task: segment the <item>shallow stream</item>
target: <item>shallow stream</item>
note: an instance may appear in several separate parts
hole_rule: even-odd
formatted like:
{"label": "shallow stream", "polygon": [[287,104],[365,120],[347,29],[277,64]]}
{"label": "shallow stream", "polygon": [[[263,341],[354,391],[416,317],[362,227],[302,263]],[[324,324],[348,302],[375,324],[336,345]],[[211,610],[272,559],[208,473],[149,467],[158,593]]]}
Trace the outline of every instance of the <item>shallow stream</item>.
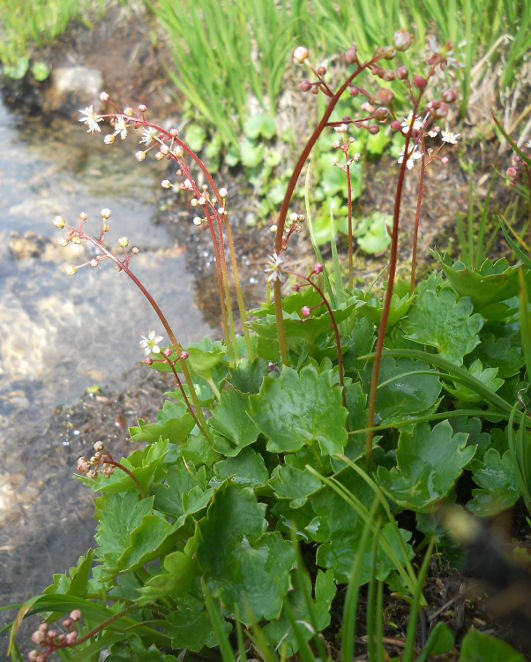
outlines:
{"label": "shallow stream", "polygon": [[[44,124],[43,119],[22,117],[0,105],[0,357],[0,606],[23,601],[50,583],[52,572],[62,571],[90,546],[93,526],[89,495],[84,496],[86,507],[72,506],[72,494],[87,490],[71,479],[75,465],[60,472],[49,458],[61,453],[61,449],[43,449],[34,444],[29,451],[23,439],[37,428],[44,429],[57,405],[72,405],[89,387],[124,388],[124,373],[144,356],[138,348],[138,334],[162,327],[147,302],[123,273],[116,273],[110,263],[82,269],[73,277],[65,275],[64,266],[90,260],[91,251],[82,246],[59,247],[57,241],[61,234],[50,221],[59,214],[74,226],[81,211],[89,213],[85,228],[99,232],[101,207],[112,209],[108,244],[117,246],[118,237],[126,235],[140,250],[130,265],[160,304],[184,345],[212,332],[193,300],[193,277],[186,269],[186,255],[164,227],[155,225],[155,198],[164,167],[154,161],[138,164],[134,158],[137,136],[109,147],[104,145],[101,135],[91,136],[78,123],[56,117]],[[35,511],[61,499],[65,505],[46,518],[35,531]],[[24,537],[40,540],[40,558],[24,558]],[[66,447],[82,433],[74,428],[61,442]]]}

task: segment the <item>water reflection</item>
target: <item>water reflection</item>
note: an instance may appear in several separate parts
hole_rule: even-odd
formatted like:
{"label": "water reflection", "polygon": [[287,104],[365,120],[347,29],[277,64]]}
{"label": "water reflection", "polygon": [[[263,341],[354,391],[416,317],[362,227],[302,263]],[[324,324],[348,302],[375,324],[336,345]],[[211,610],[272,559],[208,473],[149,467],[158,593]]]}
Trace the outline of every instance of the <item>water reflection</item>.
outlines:
{"label": "water reflection", "polygon": [[[185,255],[165,229],[150,222],[155,213],[154,196],[163,173],[159,163],[137,164],[133,157],[138,137],[110,147],[102,145],[101,137],[88,136],[82,127],[56,117],[46,125],[39,120],[15,116],[0,104],[0,370],[0,453],[9,455],[0,472],[0,580],[4,567],[1,556],[10,553],[10,507],[23,508],[26,525],[31,528],[34,496],[28,481],[38,463],[48,462],[51,449],[43,449],[34,444],[30,454],[20,441],[31,428],[45,425],[56,405],[70,405],[90,386],[97,384],[118,388],[124,371],[141,359],[137,333],[162,327],[134,284],[104,262],[95,269],[87,268],[70,278],[63,273],[64,264],[84,262],[87,258],[74,253],[91,249],[73,246],[63,249],[56,244],[60,234],[50,222],[57,213],[74,222],[80,211],[87,211],[97,234],[102,206],[112,208],[110,244],[125,234],[142,250],[133,258],[132,267],[166,312],[181,342],[186,344],[212,332],[193,302],[193,280],[186,270]],[[65,561],[50,549],[59,543],[63,556],[84,552],[90,536],[67,535],[65,523],[50,521],[41,529],[43,556],[38,575],[41,581],[23,586],[23,572],[13,594],[2,594],[0,604],[7,604],[41,588]],[[53,482],[39,487],[39,503],[56,498],[72,475],[72,468],[64,467]],[[75,526],[73,532],[92,514],[89,506]],[[28,230],[39,235],[35,238],[24,237]],[[39,473],[46,475],[47,465],[40,466]],[[34,540],[37,533],[28,528],[28,533]],[[26,567],[22,557],[20,567]]]}

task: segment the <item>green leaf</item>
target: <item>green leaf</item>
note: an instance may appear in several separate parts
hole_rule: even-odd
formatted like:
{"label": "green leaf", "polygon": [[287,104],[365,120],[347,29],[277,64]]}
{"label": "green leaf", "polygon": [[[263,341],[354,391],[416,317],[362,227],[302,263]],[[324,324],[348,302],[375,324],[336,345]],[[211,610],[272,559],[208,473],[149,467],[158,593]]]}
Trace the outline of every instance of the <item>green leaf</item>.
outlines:
{"label": "green leaf", "polygon": [[28,70],[29,66],[29,56],[22,56],[13,64],[4,64],[2,72],[5,75],[14,80],[21,80],[25,75]]}
{"label": "green leaf", "polygon": [[40,61],[34,63],[31,67],[31,72],[33,77],[36,81],[41,82],[47,79],[50,74],[50,69],[44,62]]}
{"label": "green leaf", "polygon": [[308,496],[320,489],[322,483],[315,476],[306,470],[302,470],[291,466],[283,466],[279,465],[273,472],[269,483],[278,499],[290,499],[290,508],[298,508],[306,503]]}
{"label": "green leaf", "polygon": [[[319,566],[333,569],[336,582],[347,583],[351,575],[352,567],[362,534],[364,522],[359,514],[347,506],[344,499],[329,486],[308,497],[316,516],[305,529],[315,542],[321,543],[317,551],[316,561]],[[374,491],[358,474],[351,470],[345,470],[335,476],[339,482],[360,500],[365,507],[370,509],[374,499]],[[388,522],[380,533],[380,542],[384,537],[400,561],[405,564],[402,552],[402,548],[392,525]],[[383,581],[395,567],[394,563],[380,545],[377,558],[377,578]],[[360,572],[360,584],[366,583],[371,576],[372,556],[369,548],[364,557]],[[400,529],[400,535],[406,543],[411,538],[411,533]],[[414,554],[410,546],[406,545],[408,554],[411,559]]]}
{"label": "green leaf", "polygon": [[248,393],[253,395],[259,392],[263,379],[268,373],[268,362],[264,359],[260,357],[256,357],[253,361],[249,361],[247,358],[243,358],[237,363],[235,367],[230,369],[230,376],[228,381],[234,388],[243,393]]}
{"label": "green leaf", "polygon": [[467,503],[467,508],[477,516],[487,517],[512,507],[517,502],[520,492],[518,482],[512,461],[510,451],[506,451],[502,458],[496,449],[492,448],[485,452],[483,462],[477,461],[472,461],[473,480],[481,489],[472,490],[473,499]]}
{"label": "green leaf", "polygon": [[472,628],[463,639],[459,661],[460,662],[525,662],[525,658],[514,650],[509,644],[500,640],[495,637],[486,635]]}
{"label": "green leaf", "polygon": [[[441,384],[437,375],[417,374],[415,373],[429,370],[429,365],[421,361],[415,361],[405,358],[393,359],[389,357],[385,357],[381,360],[379,376],[379,385],[377,393],[375,423],[380,424],[382,422],[396,419],[401,420],[428,409],[436,403],[441,390]],[[371,379],[372,371],[372,363],[367,366],[365,373],[367,382]]]}
{"label": "green leaf", "polygon": [[138,425],[130,428],[131,439],[137,441],[157,442],[159,439],[168,440],[172,443],[181,443],[185,442],[195,424],[194,419],[188,411],[184,402],[173,403],[167,399],[157,414],[157,422],[152,424],[145,424],[141,418]]}
{"label": "green leaf", "polygon": [[131,491],[124,493],[116,493],[106,494],[94,500],[97,510],[94,517],[98,522],[95,538],[99,545],[95,553],[97,557],[103,561],[106,570],[114,570],[119,558],[129,546],[132,532],[141,524],[142,517],[152,513],[154,497],[140,499],[136,492]]}
{"label": "green leaf", "polygon": [[274,116],[264,113],[258,113],[248,118],[244,126],[244,132],[245,136],[251,139],[255,139],[261,136],[266,139],[270,139],[274,137],[276,133],[276,124]]}
{"label": "green leaf", "polygon": [[201,150],[206,139],[206,133],[204,129],[201,125],[197,124],[189,124],[186,128],[186,142],[188,146],[192,151],[197,152]]}
{"label": "green leaf", "polygon": [[141,638],[137,635],[133,633],[127,633],[127,644],[121,642],[114,645],[110,648],[110,655],[104,659],[108,662],[120,662],[134,660],[138,660],[138,662],[178,662],[177,657],[160,652],[153,643],[147,649]]}
{"label": "green leaf", "polygon": [[[394,293],[391,299],[387,328],[393,327],[406,315],[413,302],[414,298],[409,296],[409,293],[401,297],[398,294]],[[383,312],[383,303],[379,298],[375,297],[369,293],[361,296],[367,303],[359,308],[359,316],[366,318],[379,327]]]}
{"label": "green leaf", "polygon": [[376,156],[380,156],[383,152],[388,143],[391,142],[391,137],[381,130],[376,135],[369,134],[367,141],[367,151],[371,154]]}
{"label": "green leaf", "polygon": [[380,485],[392,500],[402,507],[421,512],[432,510],[438,506],[440,501],[446,497],[461,474],[463,469],[471,460],[475,452],[475,447],[466,447],[467,437],[462,433],[453,434],[453,430],[448,421],[444,421],[431,429],[428,423],[417,424],[412,434],[401,432],[396,453],[398,467],[390,471],[383,467],[378,467],[378,480]]}
{"label": "green leaf", "polygon": [[[178,518],[184,513],[184,508],[182,504],[182,498],[184,494],[188,494],[198,484],[194,474],[195,468],[192,463],[187,466],[182,458],[178,458],[174,465],[169,469],[165,477],[166,484],[157,483],[150,485],[150,493],[155,496],[155,500],[154,505],[155,509],[161,512]],[[204,477],[206,467],[202,466],[202,474]],[[206,478],[204,478],[204,486],[206,490]]]}
{"label": "green leaf", "polygon": [[143,587],[137,589],[141,596],[139,602],[148,602],[152,600],[158,600],[169,595],[176,596],[181,596],[188,592],[193,579],[201,574],[198,563],[185,552],[178,551],[167,555],[164,559],[164,571],[158,573],[149,579]]}
{"label": "green leaf", "polygon": [[[483,365],[478,358],[467,368],[467,372],[472,376],[477,379],[489,389],[495,392],[503,385],[504,380],[497,378],[498,368],[487,368],[483,369]],[[454,389],[445,384],[444,388],[455,397],[464,402],[475,403],[484,401],[483,396],[464,384],[458,382],[454,382]]]}
{"label": "green leaf", "polygon": [[264,145],[261,143],[256,144],[248,139],[243,139],[240,143],[240,148],[241,160],[244,166],[251,168],[254,168],[260,165],[264,159]]}
{"label": "green leaf", "polygon": [[214,466],[214,474],[220,483],[229,477],[233,483],[250,487],[263,487],[267,482],[269,478],[269,474],[267,470],[262,456],[258,454],[251,448],[246,448],[236,457],[232,457],[227,460],[217,462]]}
{"label": "green leaf", "polygon": [[81,597],[85,596],[91,572],[93,559],[93,551],[89,550],[85,556],[81,556],[78,561],[77,566],[70,568],[69,574],[53,574],[54,583],[43,591],[44,595],[59,594],[63,594]]}
{"label": "green leaf", "polygon": [[425,646],[420,656],[416,660],[416,662],[424,662],[429,655],[440,655],[449,652],[453,647],[456,639],[446,623],[442,622],[438,622],[431,631]]}
{"label": "green leaf", "polygon": [[235,456],[246,446],[254,442],[257,438],[259,433],[258,429],[247,413],[250,408],[250,396],[242,393],[232,388],[222,392],[220,401],[215,408],[212,416],[209,420],[210,426],[218,433],[224,435],[228,441],[215,438],[215,449],[228,456]]}
{"label": "green leaf", "polygon": [[473,306],[471,300],[467,297],[458,298],[457,292],[452,288],[446,285],[437,293],[432,290],[427,290],[420,301],[413,304],[410,309],[407,317],[401,324],[406,338],[418,343],[436,347],[441,357],[457,365],[462,365],[463,357],[471,352],[479,343],[478,334],[483,324],[483,318],[478,314],[473,312]]}
{"label": "green leaf", "polygon": [[368,218],[363,220],[359,226],[355,229],[354,234],[357,238],[357,242],[364,252],[371,254],[379,254],[384,252],[392,241],[387,231],[386,225],[391,225],[393,219],[390,215],[379,212],[375,212]]}
{"label": "green leaf", "polygon": [[479,334],[480,342],[470,355],[470,359],[480,359],[484,366],[491,368],[498,368],[498,377],[502,379],[506,379],[519,373],[520,369],[524,363],[524,359],[518,347],[513,347],[510,339],[503,337],[498,338],[491,332],[487,332]]}
{"label": "green leaf", "polygon": [[205,351],[198,347],[191,346],[186,349],[189,355],[187,360],[189,363],[193,372],[200,377],[207,381],[212,380],[213,374],[213,370],[217,364],[221,362],[226,353],[223,349],[214,348],[210,351]]}
{"label": "green leaf", "polygon": [[254,620],[277,618],[281,611],[283,598],[290,586],[289,572],[295,560],[294,550],[290,543],[283,541],[279,533],[266,533],[265,504],[258,504],[252,489],[241,488],[227,480],[216,492],[206,517],[199,525],[201,540],[198,545],[196,557],[205,576],[209,591],[233,612],[237,607],[243,622],[248,625]]}
{"label": "green leaf", "polygon": [[[315,600],[312,599],[309,608],[306,595],[312,595],[312,586],[311,579],[305,571],[295,571],[291,572],[293,588],[286,598],[297,622],[300,626],[299,630],[306,642],[314,636],[313,628],[310,614],[310,607],[313,612],[319,633],[330,624],[331,616],[330,608],[336,593],[336,586],[333,579],[333,572],[329,570],[325,572],[318,570],[315,585]],[[287,646],[286,653],[289,658],[297,653],[299,646],[284,607],[279,618],[267,624],[264,628],[264,632],[276,645],[281,642]],[[301,585],[301,581],[305,581],[306,593]]]}
{"label": "green leaf", "polygon": [[[169,625],[164,632],[172,638],[172,646],[177,649],[188,649],[193,652],[199,652],[205,645],[211,648],[217,645],[217,641],[209,615],[203,602],[191,596],[185,596],[177,601],[177,609],[172,611],[167,617]],[[228,634],[231,625],[224,621]]]}
{"label": "green leaf", "polygon": [[259,395],[251,396],[251,416],[262,433],[269,439],[267,449],[272,452],[291,452],[299,450],[307,444],[312,446],[317,442],[323,456],[341,452],[347,441],[345,426],[347,411],[342,405],[341,388],[333,385],[332,370],[319,371],[312,365],[306,365],[298,375],[295,370],[283,366],[279,379],[265,378]]}

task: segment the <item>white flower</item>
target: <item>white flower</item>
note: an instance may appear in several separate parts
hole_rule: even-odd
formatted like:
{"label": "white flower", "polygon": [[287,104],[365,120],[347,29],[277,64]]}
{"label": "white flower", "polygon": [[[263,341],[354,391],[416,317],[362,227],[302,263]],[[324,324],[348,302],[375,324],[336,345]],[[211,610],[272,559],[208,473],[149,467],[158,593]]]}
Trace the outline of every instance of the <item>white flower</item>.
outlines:
{"label": "white flower", "polygon": [[448,40],[444,46],[440,46],[434,37],[428,37],[427,42],[429,47],[433,52],[432,56],[428,59],[428,63],[437,66],[438,64],[450,67],[459,68],[465,68],[465,65],[457,60],[453,55],[454,53],[452,45]]}
{"label": "white flower", "polygon": [[163,336],[157,336],[155,329],[147,335],[149,337],[141,336],[142,340],[140,341],[139,346],[143,350],[145,355],[147,356],[151,353],[157,354],[162,352],[158,346],[158,342],[159,343],[163,340]]}
{"label": "white flower", "polygon": [[140,143],[150,144],[158,133],[158,130],[152,127],[146,127],[143,132],[142,137],[140,141]]}
{"label": "white flower", "polygon": [[267,282],[272,282],[278,280],[282,282],[284,280],[284,276],[281,271],[283,266],[288,262],[282,258],[282,257],[275,252],[273,254],[268,256],[266,263],[265,271],[268,275],[266,279]]}
{"label": "white flower", "polygon": [[460,134],[452,134],[448,129],[444,129],[441,134],[441,138],[442,142],[449,143],[455,145]]}
{"label": "white flower", "polygon": [[114,135],[120,134],[123,141],[127,136],[127,126],[126,119],[123,115],[117,117],[114,126],[114,131],[115,131]]}
{"label": "white flower", "polygon": [[[406,164],[407,170],[412,170],[413,167],[416,160],[420,159],[424,153],[417,151],[417,146],[415,145],[414,149],[409,155]],[[398,164],[401,164],[404,159],[404,146],[399,154]]]}
{"label": "white flower", "polygon": [[103,118],[96,114],[93,110],[93,106],[92,105],[83,110],[78,111],[85,116],[79,119],[80,122],[84,122],[88,127],[88,132],[93,133],[96,129],[99,133],[101,130],[98,123],[104,121]]}
{"label": "white flower", "polygon": [[428,136],[432,138],[434,138],[438,135],[440,131],[440,127],[435,125],[436,126],[433,126],[431,130],[428,131]]}
{"label": "white flower", "polygon": [[[412,120],[414,112],[410,111],[407,118],[405,118],[401,124],[401,126],[404,130],[408,129],[411,125]],[[423,120],[421,118],[417,117],[414,122],[413,127],[416,131],[420,130],[423,124]]]}

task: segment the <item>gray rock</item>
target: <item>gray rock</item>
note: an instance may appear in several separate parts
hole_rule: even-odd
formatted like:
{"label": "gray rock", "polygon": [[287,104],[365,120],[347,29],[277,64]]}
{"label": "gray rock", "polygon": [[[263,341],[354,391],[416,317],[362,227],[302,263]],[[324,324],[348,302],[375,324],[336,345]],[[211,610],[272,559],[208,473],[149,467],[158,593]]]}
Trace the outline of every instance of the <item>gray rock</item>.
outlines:
{"label": "gray rock", "polygon": [[50,87],[46,90],[43,111],[56,111],[67,115],[71,115],[88,106],[93,105],[96,112],[100,111],[102,104],[99,95],[103,88],[103,77],[99,70],[81,66],[73,66],[69,67],[60,67],[52,69]]}

